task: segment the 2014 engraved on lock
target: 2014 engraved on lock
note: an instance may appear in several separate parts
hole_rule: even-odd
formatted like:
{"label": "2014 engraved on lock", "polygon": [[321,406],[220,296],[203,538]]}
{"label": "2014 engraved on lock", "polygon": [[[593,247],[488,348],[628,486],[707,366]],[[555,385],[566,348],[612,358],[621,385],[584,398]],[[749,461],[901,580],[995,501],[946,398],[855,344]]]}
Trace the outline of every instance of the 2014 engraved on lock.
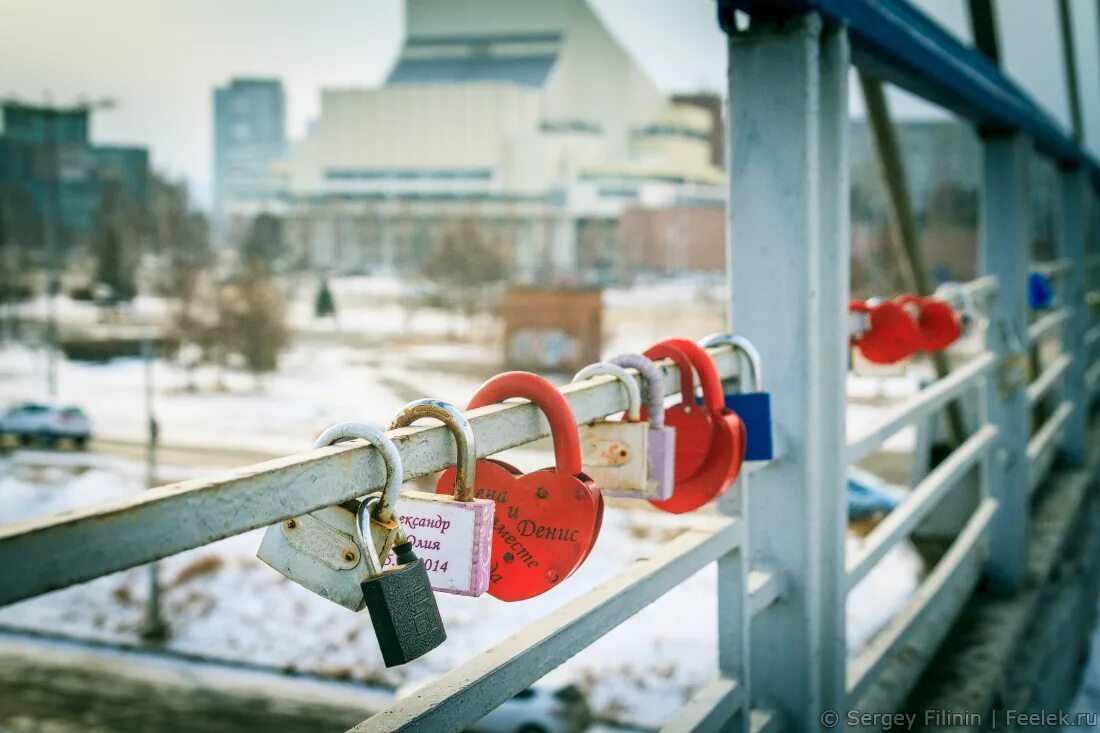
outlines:
{"label": "2014 engraved on lock", "polygon": [[[398,517],[415,552],[427,571],[432,587],[437,590],[463,591],[478,585],[474,576],[476,557],[486,556],[491,541],[488,535],[488,526],[479,529],[477,520],[478,512],[472,510],[472,506],[456,502],[447,497],[420,494],[414,499],[404,493],[399,504]],[[392,554],[387,557],[386,567],[391,567],[395,560]]]}

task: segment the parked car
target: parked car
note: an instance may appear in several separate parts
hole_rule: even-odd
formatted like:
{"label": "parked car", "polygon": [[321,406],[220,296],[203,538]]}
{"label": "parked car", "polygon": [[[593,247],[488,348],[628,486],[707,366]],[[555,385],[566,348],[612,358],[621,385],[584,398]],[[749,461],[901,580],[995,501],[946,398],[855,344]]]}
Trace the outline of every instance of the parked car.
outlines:
{"label": "parked car", "polygon": [[91,435],[90,423],[84,411],[78,407],[70,406],[54,406],[38,403],[26,403],[8,409],[0,418],[0,437],[12,436],[20,443],[27,444],[37,440],[48,446],[52,446],[62,439],[70,440],[78,448],[84,448]]}
{"label": "parked car", "polygon": [[[469,733],[582,733],[587,730],[591,722],[591,716],[583,693],[574,685],[569,685],[553,690],[542,687],[531,687],[523,690],[491,712],[469,729]],[[421,682],[398,688],[397,698],[406,698],[425,684]]]}

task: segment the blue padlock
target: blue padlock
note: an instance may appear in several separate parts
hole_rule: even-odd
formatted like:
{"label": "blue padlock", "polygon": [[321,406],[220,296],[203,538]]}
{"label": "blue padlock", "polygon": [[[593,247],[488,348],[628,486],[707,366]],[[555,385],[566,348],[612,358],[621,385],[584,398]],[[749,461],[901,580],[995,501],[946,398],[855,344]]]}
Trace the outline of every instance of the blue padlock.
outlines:
{"label": "blue padlock", "polygon": [[1044,273],[1036,271],[1031,271],[1028,277],[1028,300],[1030,309],[1041,310],[1048,308],[1051,304],[1054,296],[1054,291],[1053,286],[1048,276]]}
{"label": "blue padlock", "polygon": [[[714,334],[703,339],[698,343],[705,348],[724,345],[730,345],[746,358],[752,378],[752,392],[726,393],[725,398],[725,406],[733,411],[741,418],[746,430],[746,440],[745,461],[765,461],[774,459],[774,451],[770,401],[770,394],[763,390],[762,364],[760,354],[753,344],[744,337],[727,333],[725,334]],[[744,386],[744,371],[742,370],[741,386],[742,390]]]}

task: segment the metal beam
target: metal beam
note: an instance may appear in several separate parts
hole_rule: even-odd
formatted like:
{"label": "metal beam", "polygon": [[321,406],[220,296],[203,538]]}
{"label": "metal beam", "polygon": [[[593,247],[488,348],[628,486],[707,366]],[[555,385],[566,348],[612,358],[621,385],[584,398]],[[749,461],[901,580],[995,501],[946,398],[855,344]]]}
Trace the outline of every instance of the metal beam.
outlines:
{"label": "metal beam", "polygon": [[[135,566],[376,491],[384,486],[386,473],[379,451],[358,440],[240,468],[217,476],[158,487],[127,497],[75,510],[0,526],[0,606]],[[474,428],[479,458],[549,436],[549,425],[537,407],[525,402],[486,407],[467,413]],[[406,428],[390,432],[401,453],[406,480],[436,473],[455,463],[454,441],[447,429],[441,426]],[[562,386],[578,424],[627,409],[626,390],[617,382],[602,377]],[[720,373],[725,379],[737,373],[739,360],[727,346],[711,349]],[[679,393],[678,370],[671,362],[664,364],[666,394]]]}
{"label": "metal beam", "polygon": [[757,345],[775,390],[771,397],[772,419],[789,440],[790,449],[784,457],[751,476],[749,546],[753,559],[783,576],[784,600],[754,618],[750,657],[751,699],[773,707],[793,730],[817,730],[821,710],[841,709],[844,701],[845,637],[844,612],[844,546],[846,530],[844,426],[847,357],[848,241],[847,40],[844,28],[823,25],[819,17],[810,14],[776,25],[757,23],[729,38],[730,201],[740,202],[729,221],[730,325]]}
{"label": "metal beam", "polygon": [[1058,0],[1058,11],[1066,88],[1073,136],[1079,145],[1083,139],[1083,128],[1079,88],[1071,12],[1068,0]]}
{"label": "metal beam", "polygon": [[995,65],[1000,66],[999,43],[994,5],[993,0],[968,0],[968,11],[972,36],[975,48]]}
{"label": "metal beam", "polygon": [[726,724],[741,707],[743,703],[743,691],[737,681],[719,677],[705,686],[665,725],[660,729],[660,733],[725,733]]}
{"label": "metal beam", "polygon": [[726,518],[714,520],[710,529],[689,530],[669,543],[658,556],[637,561],[634,566],[527,627],[487,651],[436,679],[433,683],[351,729],[356,733],[434,733],[467,729],[493,709],[517,694],[719,557],[734,551],[742,540],[740,522]]}
{"label": "metal beam", "polygon": [[894,84],[968,119],[982,130],[1017,131],[1032,137],[1038,149],[1064,165],[1084,165],[1094,179],[1100,180],[1100,170],[1095,159],[1072,138],[1056,120],[982,54],[959,39],[906,0],[729,0],[733,6],[749,13],[761,13],[771,17],[815,11],[824,18],[846,26],[851,40],[852,60],[856,66],[882,81]]}
{"label": "metal beam", "polygon": [[998,430],[992,426],[984,426],[940,463],[927,477],[914,487],[905,500],[885,517],[866,538],[860,552],[848,562],[848,587],[849,593],[890,550],[907,534],[915,528],[958,483],[960,479],[983,460],[994,445]]}
{"label": "metal beam", "polygon": [[938,411],[945,403],[978,386],[980,380],[995,368],[998,362],[996,355],[989,352],[983,352],[945,378],[938,380],[891,409],[872,427],[847,445],[846,456],[848,463],[854,463],[879,449],[885,440],[900,430]]}
{"label": "metal beam", "polygon": [[1063,380],[1063,398],[1073,406],[1065,428],[1062,454],[1070,467],[1082,466],[1087,452],[1088,408],[1086,372],[1090,360],[1089,349],[1086,337],[1090,316],[1085,300],[1085,269],[1087,198],[1091,189],[1084,170],[1077,168],[1060,171],[1061,204],[1059,208],[1060,219],[1057,234],[1058,255],[1071,264],[1064,272],[1059,283],[1063,303],[1069,317],[1063,329],[1062,348],[1071,360]]}
{"label": "metal beam", "polygon": [[922,624],[933,621],[939,615],[940,607],[950,604],[949,617],[957,616],[978,579],[984,548],[982,542],[997,511],[996,500],[985,499],[971,517],[948,551],[919,587],[904,609],[891,620],[859,655],[848,674],[849,704],[855,706],[878,678],[878,674],[898,654],[903,651],[906,644],[919,630]]}
{"label": "metal beam", "polygon": [[1027,296],[1026,291],[1031,235],[1031,195],[1027,173],[1033,146],[1025,135],[989,136],[983,139],[982,201],[980,206],[979,267],[981,273],[998,277],[1000,293],[990,314],[990,325],[987,331],[987,347],[997,355],[999,372],[986,380],[987,421],[999,429],[999,445],[983,474],[986,495],[996,498],[1000,505],[991,530],[991,549],[987,571],[993,591],[1013,595],[1022,589],[1027,565],[1029,508],[1027,445],[1029,416],[1024,373],[1013,367],[1026,357]]}

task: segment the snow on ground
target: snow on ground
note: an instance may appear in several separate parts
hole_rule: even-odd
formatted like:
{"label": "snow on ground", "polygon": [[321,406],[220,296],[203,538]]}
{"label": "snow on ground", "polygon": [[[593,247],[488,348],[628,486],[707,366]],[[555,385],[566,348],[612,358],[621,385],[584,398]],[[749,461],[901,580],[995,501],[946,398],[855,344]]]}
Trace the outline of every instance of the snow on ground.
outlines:
{"label": "snow on ground", "polygon": [[[166,559],[160,563],[165,614],[173,632],[167,647],[175,651],[398,686],[428,680],[449,670],[617,574],[638,557],[658,553],[691,519],[617,507],[606,512],[600,539],[589,561],[561,587],[528,602],[508,604],[487,596],[477,599],[437,595],[449,638],[441,648],[404,667],[385,670],[366,616],[346,611],[287,580],[253,557],[263,531],[251,532]],[[713,564],[549,675],[546,684],[580,683],[598,715],[646,726],[659,725],[715,674],[716,665],[715,570]],[[0,460],[0,524],[129,495],[142,489],[142,465],[115,457],[62,455],[50,466],[48,453],[18,451]],[[137,645],[149,576],[140,567],[1,609],[0,625]],[[904,545],[889,556],[854,590],[849,607],[849,644],[853,654],[897,611],[915,587],[920,569],[913,552]],[[538,462],[539,453],[527,450],[529,462]]]}

